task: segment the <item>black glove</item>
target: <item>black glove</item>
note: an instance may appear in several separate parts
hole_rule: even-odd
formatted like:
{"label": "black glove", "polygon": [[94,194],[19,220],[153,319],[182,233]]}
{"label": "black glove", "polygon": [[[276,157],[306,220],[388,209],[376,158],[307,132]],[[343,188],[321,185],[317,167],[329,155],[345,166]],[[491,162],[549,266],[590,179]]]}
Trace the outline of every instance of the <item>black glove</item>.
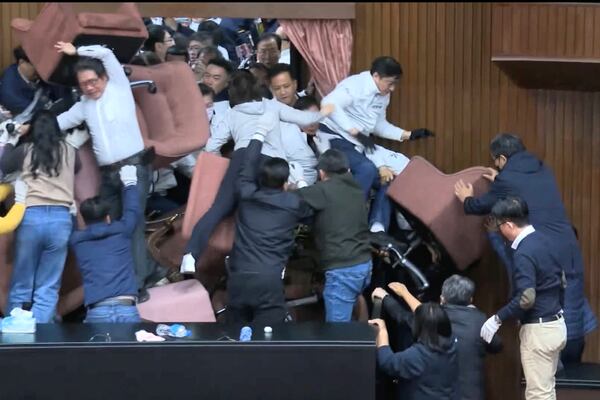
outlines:
{"label": "black glove", "polygon": [[422,138],[430,137],[434,137],[435,135],[433,132],[427,129],[423,128],[418,128],[420,129],[413,130],[411,131],[411,135],[409,140],[416,140]]}
{"label": "black glove", "polygon": [[375,143],[373,139],[370,135],[367,135],[360,133],[356,135],[356,139],[362,144],[365,149],[366,153],[372,153],[375,149]]}

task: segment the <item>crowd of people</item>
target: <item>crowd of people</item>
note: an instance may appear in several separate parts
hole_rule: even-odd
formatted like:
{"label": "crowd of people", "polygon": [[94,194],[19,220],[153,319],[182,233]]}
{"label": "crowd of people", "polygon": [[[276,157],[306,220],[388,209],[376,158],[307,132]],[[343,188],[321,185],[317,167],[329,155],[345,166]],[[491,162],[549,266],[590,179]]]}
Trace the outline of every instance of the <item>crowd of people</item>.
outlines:
{"label": "crowd of people", "polygon": [[[399,142],[434,137],[428,128],[405,130],[386,121],[386,108],[403,72],[399,63],[388,55],[374,59],[370,70],[345,78],[320,101],[313,94],[298,90],[298,79],[283,46],[287,39],[275,21],[213,19],[201,21],[154,18],[147,20],[148,38],[130,64],[149,66],[172,61],[186,62],[196,75],[210,126],[210,137],[203,151],[229,156],[230,162],[213,205],[196,224],[181,262],[180,273],[193,273],[218,223],[235,214],[235,238],[228,265],[228,322],[275,324],[287,317],[283,285],[286,264],[294,246],[294,231],[300,222],[312,226],[325,282],[323,295],[326,322],[350,322],[356,298],[369,287],[372,273],[371,243],[394,243],[388,231],[396,212],[385,192],[389,184],[409,162],[406,157],[375,144],[374,135]],[[20,174],[14,185],[15,204],[0,222],[0,233],[15,230],[14,262],[7,307],[30,309],[38,322],[54,322],[61,278],[69,247],[73,248],[83,279],[86,322],[140,322],[136,304],[148,300],[147,288],[169,282],[165,270],[149,257],[144,235],[144,216],[160,215],[185,205],[198,152],[190,154],[167,167],[152,170],[153,149],[144,146],[129,80],[112,50],[99,45],[80,46],[58,41],[56,51],[79,58],[74,70],[81,99],[59,116],[48,110],[36,110],[31,120],[19,127],[17,135],[3,134],[4,151],[0,159],[2,175]],[[514,318],[520,322],[521,356],[529,399],[552,398],[557,363],[580,361],[586,335],[598,325],[583,291],[583,263],[579,246],[550,169],[529,152],[516,135],[500,134],[491,142],[490,150],[495,167],[484,176],[492,182],[490,192],[475,198],[472,186],[458,181],[454,191],[466,214],[490,215],[490,240],[506,267],[512,291],[508,304],[488,319],[472,305],[475,287],[471,280],[455,275],[444,281],[440,303],[420,303],[400,281],[374,290],[372,299],[381,299],[389,321],[412,329],[412,345],[394,353],[384,319],[369,321],[377,328],[378,365],[386,374],[401,380],[400,397],[410,399],[484,399],[483,359],[486,352],[498,352],[503,347],[497,332],[503,322]],[[36,89],[43,84],[23,49],[15,49],[15,62],[1,76],[0,102],[4,118],[22,113],[34,99]],[[102,177],[99,194],[75,207],[74,177],[80,167],[78,149],[90,138]],[[0,198],[8,197],[9,185],[0,185]],[[77,226],[77,210],[85,222],[85,228]],[[53,99],[61,97],[61,88],[52,88]]]}

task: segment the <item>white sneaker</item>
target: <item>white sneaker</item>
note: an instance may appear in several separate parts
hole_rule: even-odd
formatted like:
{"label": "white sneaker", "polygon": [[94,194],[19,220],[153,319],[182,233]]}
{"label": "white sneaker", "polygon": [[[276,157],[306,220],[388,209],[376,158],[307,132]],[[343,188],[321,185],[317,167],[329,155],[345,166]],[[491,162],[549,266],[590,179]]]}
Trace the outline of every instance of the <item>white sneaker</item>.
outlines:
{"label": "white sneaker", "polygon": [[196,261],[193,256],[189,253],[185,255],[184,254],[180,268],[180,273],[185,274],[194,274],[195,272],[195,265]]}

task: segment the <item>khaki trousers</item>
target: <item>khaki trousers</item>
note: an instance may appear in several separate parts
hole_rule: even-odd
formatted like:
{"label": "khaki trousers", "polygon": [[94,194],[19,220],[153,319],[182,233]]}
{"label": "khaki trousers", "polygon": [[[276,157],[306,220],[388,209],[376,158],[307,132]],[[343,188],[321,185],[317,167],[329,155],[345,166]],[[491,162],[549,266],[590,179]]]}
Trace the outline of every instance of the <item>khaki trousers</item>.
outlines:
{"label": "khaki trousers", "polygon": [[522,365],[526,381],[526,387],[525,396],[526,400],[556,400],[555,383],[555,375],[560,354],[560,351],[566,346],[567,331],[564,318],[555,321],[543,323],[523,324],[520,329],[520,352]]}

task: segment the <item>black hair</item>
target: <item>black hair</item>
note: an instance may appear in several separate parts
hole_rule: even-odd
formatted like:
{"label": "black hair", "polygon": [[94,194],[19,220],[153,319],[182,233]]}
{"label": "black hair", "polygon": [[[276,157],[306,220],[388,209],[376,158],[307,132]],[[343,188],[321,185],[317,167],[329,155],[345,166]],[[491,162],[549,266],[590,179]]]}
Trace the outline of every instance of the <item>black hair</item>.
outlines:
{"label": "black hair", "polygon": [[134,56],[130,63],[132,65],[148,66],[155,65],[162,63],[162,60],[152,51],[145,51],[135,56]]}
{"label": "black hair", "polygon": [[268,76],[269,80],[271,80],[275,77],[283,73],[288,73],[289,75],[292,80],[296,80],[292,72],[292,67],[288,64],[282,63],[278,63],[271,67],[269,70]]}
{"label": "black hair", "polygon": [[214,33],[207,31],[198,31],[191,35],[189,39],[190,43],[192,41],[196,41],[202,43],[208,41],[206,40],[211,40],[214,46],[215,42],[215,37]]}
{"label": "black hair", "polygon": [[15,48],[14,47],[13,54],[17,64],[19,60],[23,60],[27,62],[31,62],[30,61],[26,54],[24,50],[21,46],[19,46]]}
{"label": "black hair", "polygon": [[265,64],[256,62],[254,62],[250,64],[247,69],[249,70],[252,69],[256,69],[260,70],[266,74],[268,78],[270,70]]}
{"label": "black hair", "polygon": [[[207,53],[211,55],[209,58],[209,60],[217,59],[221,59],[226,61],[216,46],[208,46],[199,50],[198,55],[199,58],[203,55]],[[232,70],[233,72],[233,68],[232,66]]]}
{"label": "black hair", "polygon": [[386,77],[390,77],[399,78],[403,72],[400,64],[393,58],[389,56],[382,56],[376,58],[372,63],[370,71],[371,75],[374,75],[374,73],[378,73],[379,76],[383,78]]}
{"label": "black hair", "polygon": [[282,51],[281,50],[282,46],[282,41],[280,36],[274,33],[268,32],[261,34],[257,42],[256,47],[258,50],[258,45],[262,42],[267,40],[274,39],[276,42],[278,50]]}
{"label": "black hair", "polygon": [[175,45],[171,47],[175,47],[179,49],[185,49],[187,52],[187,48],[189,44],[189,38],[184,35],[180,33],[176,32],[173,36],[172,35]]}
{"label": "black hair", "polygon": [[491,213],[492,217],[495,219],[497,224],[508,222],[512,222],[520,228],[524,227],[529,224],[529,212],[527,203],[519,197],[513,196],[508,196],[497,201],[492,208]]}
{"label": "black hair", "polygon": [[109,214],[111,206],[110,202],[104,199],[99,196],[95,196],[97,197],[90,198],[82,202],[80,206],[80,212],[86,224],[90,224],[98,222],[102,222]]}
{"label": "black hair", "polygon": [[214,98],[216,95],[213,89],[207,85],[203,83],[198,83],[199,90],[201,91],[202,96],[210,95]]}
{"label": "black hair", "polygon": [[293,108],[300,110],[306,110],[312,106],[317,106],[315,107],[320,108],[320,104],[318,100],[313,96],[311,95],[306,95],[308,96],[299,97],[294,104]]}
{"label": "black hair", "polygon": [[526,149],[521,140],[517,135],[509,133],[502,133],[493,138],[490,144],[490,152],[493,158],[495,159],[502,155],[506,157],[507,159],[518,152],[525,151]]}
{"label": "black hair", "polygon": [[198,32],[207,32],[213,34],[213,41],[216,46],[222,43],[224,39],[224,36],[220,27],[217,23],[211,20],[204,20],[199,24],[198,28]]}
{"label": "black hair", "polygon": [[253,101],[262,101],[262,90],[256,78],[247,70],[236,70],[231,76],[228,89],[230,108],[240,104]]}
{"label": "black hair", "polygon": [[148,37],[145,41],[143,45],[143,51],[155,51],[155,46],[157,43],[161,43],[165,41],[165,37],[167,32],[166,28],[160,25],[152,24],[147,26],[148,33]]}
{"label": "black hair", "polygon": [[275,157],[267,160],[261,165],[259,173],[259,180],[260,186],[273,189],[282,189],[289,176],[289,165],[283,158]]}
{"label": "black hair", "polygon": [[211,65],[215,65],[224,69],[228,74],[230,76],[236,71],[231,63],[227,60],[221,57],[217,57],[219,58],[214,58],[209,60],[206,66]]}
{"label": "black hair", "polygon": [[106,77],[107,75],[106,70],[102,62],[98,59],[93,58],[89,57],[79,57],[79,60],[75,63],[74,70],[76,76],[80,72],[90,70],[96,73],[98,77]]}
{"label": "black hair", "polygon": [[412,331],[414,340],[424,345],[430,349],[437,352],[446,352],[448,348],[448,344],[443,343],[442,338],[450,339],[452,332],[451,324],[447,314],[440,304],[431,302],[421,304],[415,311],[413,327]]}
{"label": "black hair", "polygon": [[348,172],[350,165],[347,157],[344,153],[339,150],[335,149],[329,149],[319,156],[317,165],[317,169],[322,170],[328,175],[337,174],[343,174]]}
{"label": "black hair", "polygon": [[36,180],[40,171],[51,177],[59,175],[62,167],[61,163],[65,147],[64,136],[60,129],[56,115],[48,110],[39,110],[33,116],[31,122],[31,128],[30,137],[32,142],[30,171]]}
{"label": "black hair", "polygon": [[176,46],[172,46],[167,50],[165,59],[168,55],[177,56],[184,56],[185,62],[189,62],[189,53],[188,53],[186,48],[184,48]]}

